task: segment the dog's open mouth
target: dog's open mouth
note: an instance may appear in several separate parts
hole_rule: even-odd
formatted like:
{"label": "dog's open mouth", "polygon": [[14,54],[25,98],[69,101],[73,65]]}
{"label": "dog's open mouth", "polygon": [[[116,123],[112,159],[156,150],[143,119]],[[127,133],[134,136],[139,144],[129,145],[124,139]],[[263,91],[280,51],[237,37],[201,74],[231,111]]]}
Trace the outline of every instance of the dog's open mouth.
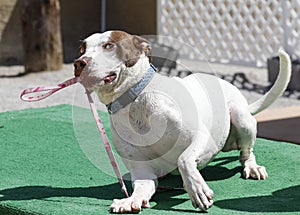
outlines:
{"label": "dog's open mouth", "polygon": [[117,78],[117,74],[114,72],[110,72],[109,75],[105,76],[103,80],[104,80],[105,84],[111,83],[112,82]]}

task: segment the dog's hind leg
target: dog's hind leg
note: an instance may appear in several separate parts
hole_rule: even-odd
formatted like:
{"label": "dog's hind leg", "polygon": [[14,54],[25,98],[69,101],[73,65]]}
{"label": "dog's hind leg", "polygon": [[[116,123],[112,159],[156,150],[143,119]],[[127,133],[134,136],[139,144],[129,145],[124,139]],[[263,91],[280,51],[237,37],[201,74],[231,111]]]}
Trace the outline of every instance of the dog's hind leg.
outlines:
{"label": "dog's hind leg", "polygon": [[247,108],[243,108],[243,106],[236,106],[233,108],[231,108],[231,124],[235,127],[237,138],[236,136],[237,145],[240,150],[240,155],[239,159],[243,167],[243,175],[246,179],[251,178],[259,180],[267,179],[268,175],[264,166],[257,165],[254,153],[253,152],[253,148],[255,143],[257,130],[257,123],[255,119],[248,110]]}

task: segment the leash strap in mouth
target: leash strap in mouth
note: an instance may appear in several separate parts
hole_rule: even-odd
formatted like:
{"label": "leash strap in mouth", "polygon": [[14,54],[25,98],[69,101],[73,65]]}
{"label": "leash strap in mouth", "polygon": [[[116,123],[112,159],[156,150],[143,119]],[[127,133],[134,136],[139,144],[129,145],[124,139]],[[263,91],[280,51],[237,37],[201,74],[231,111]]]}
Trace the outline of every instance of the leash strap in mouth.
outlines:
{"label": "leash strap in mouth", "polygon": [[[24,89],[20,96],[20,99],[24,101],[31,102],[35,101],[39,101],[48,97],[58,91],[66,87],[74,84],[78,82],[79,82],[79,78],[77,77],[70,79],[55,86],[49,86],[43,87],[41,86],[33,88]],[[32,94],[34,94],[39,93],[40,92],[45,92],[45,93],[33,96]],[[30,97],[28,94],[30,94],[32,95]]]}
{"label": "leash strap in mouth", "polygon": [[[99,116],[92,98],[89,91],[87,89],[86,92],[91,109],[96,123],[100,134],[102,139],[107,153],[110,160],[115,173],[121,185],[122,189],[126,196],[127,197],[129,197],[125,184],[123,180],[117,163],[115,157],[113,153],[107,136],[102,122]],[[20,96],[21,100],[25,101],[30,102],[38,101],[46,98],[58,91],[64,88],[72,85],[80,81],[80,78],[76,77],[66,81],[55,86],[41,87],[30,88],[23,90],[23,91]],[[45,92],[43,91],[47,92],[42,94],[33,96],[35,95],[28,96],[28,94],[33,94],[41,92]]]}

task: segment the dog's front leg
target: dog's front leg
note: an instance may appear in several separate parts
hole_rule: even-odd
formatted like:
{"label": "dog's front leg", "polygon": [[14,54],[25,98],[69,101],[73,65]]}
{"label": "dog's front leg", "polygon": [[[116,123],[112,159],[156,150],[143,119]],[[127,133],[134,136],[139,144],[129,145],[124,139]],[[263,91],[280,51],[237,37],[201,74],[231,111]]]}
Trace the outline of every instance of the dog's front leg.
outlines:
{"label": "dog's front leg", "polygon": [[[156,180],[154,175],[146,177],[145,176],[141,177],[135,177],[134,173],[132,172],[131,171],[132,178],[133,192],[131,196],[127,198],[121,199],[114,199],[113,202],[110,207],[110,211],[113,213],[136,213],[140,212],[142,207],[146,208],[150,207],[149,202],[152,196],[155,192],[157,184],[157,180]],[[142,178],[155,178],[153,179],[140,179]],[[144,171],[137,171],[139,174]]]}
{"label": "dog's front leg", "polygon": [[203,166],[207,164],[213,157],[218,152],[217,148],[209,134],[202,133],[198,137],[194,139],[192,143],[183,153],[178,160],[178,168],[183,180],[183,185],[189,196],[191,200],[194,207],[202,210],[206,210],[210,208],[213,203],[213,198],[214,194],[205,181],[197,168],[198,165]]}
{"label": "dog's front leg", "polygon": [[146,208],[150,207],[149,202],[150,198],[151,198],[155,191],[155,184],[154,180],[137,180],[133,182],[133,188],[134,190],[132,194],[129,198],[119,199],[114,199],[112,204],[110,207],[110,211],[114,213],[136,213],[140,212],[142,207]]}

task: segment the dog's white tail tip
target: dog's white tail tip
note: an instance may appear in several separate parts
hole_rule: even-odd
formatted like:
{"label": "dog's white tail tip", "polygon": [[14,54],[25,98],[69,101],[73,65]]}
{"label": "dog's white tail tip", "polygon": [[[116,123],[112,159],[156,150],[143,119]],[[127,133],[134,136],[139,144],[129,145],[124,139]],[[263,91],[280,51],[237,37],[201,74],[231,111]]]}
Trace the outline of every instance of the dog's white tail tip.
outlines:
{"label": "dog's white tail tip", "polygon": [[291,61],[290,56],[283,50],[285,49],[280,48],[278,52],[278,54],[280,58],[280,70],[277,78],[272,88],[265,95],[255,102],[249,105],[249,109],[252,114],[255,115],[255,114],[260,112],[270,106],[278,97],[282,95],[286,88],[290,80],[291,74]]}

